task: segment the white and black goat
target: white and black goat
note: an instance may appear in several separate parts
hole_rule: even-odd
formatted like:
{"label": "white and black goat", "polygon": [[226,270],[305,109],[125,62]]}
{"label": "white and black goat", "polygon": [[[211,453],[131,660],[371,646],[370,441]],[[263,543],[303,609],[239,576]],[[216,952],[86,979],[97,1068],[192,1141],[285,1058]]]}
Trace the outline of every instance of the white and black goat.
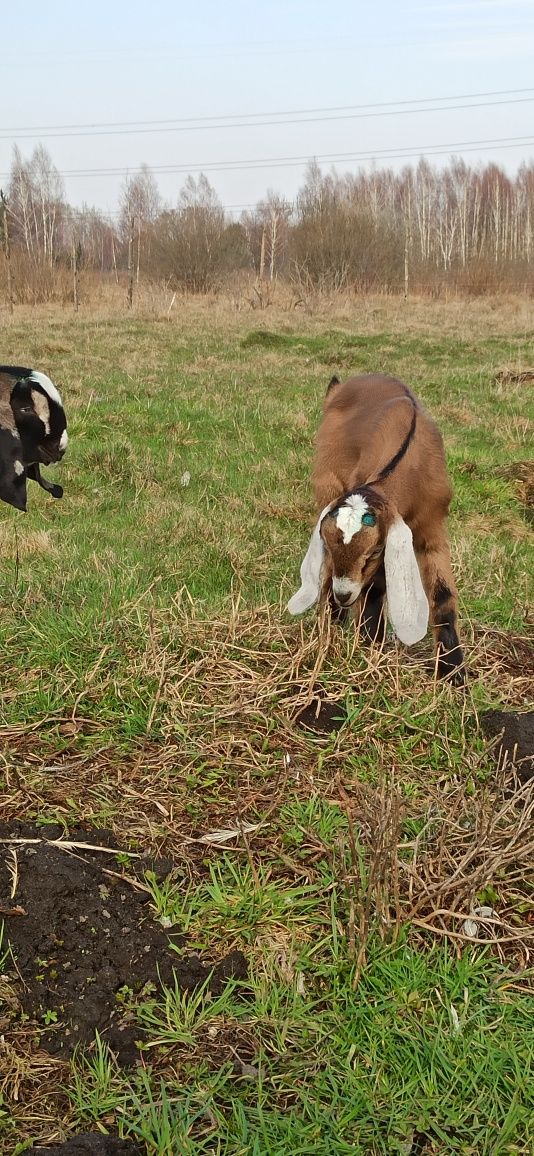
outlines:
{"label": "white and black goat", "polygon": [[64,456],[68,441],[66,417],[59,391],[49,377],[33,369],[18,366],[0,365],[0,499],[21,510],[26,511],[27,498],[26,479],[34,480],[55,498],[62,498],[63,488],[49,482],[41,476],[40,465],[57,462]]}
{"label": "white and black goat", "polygon": [[452,493],[446,470],[443,443],[438,428],[409,388],[397,378],[379,375],[355,376],[342,384],[334,377],[327,391],[322,422],[317,435],[313,480],[317,509],[321,511],[301,568],[301,587],[287,605],[291,614],[301,613],[317,602],[329,601],[338,617],[354,616],[369,638],[382,642],[385,634],[384,601],[396,636],[408,646],[420,640],[427,631],[429,619],[435,635],[438,675],[463,684],[463,656],[457,632],[457,594],[451,569],[446,520]]}

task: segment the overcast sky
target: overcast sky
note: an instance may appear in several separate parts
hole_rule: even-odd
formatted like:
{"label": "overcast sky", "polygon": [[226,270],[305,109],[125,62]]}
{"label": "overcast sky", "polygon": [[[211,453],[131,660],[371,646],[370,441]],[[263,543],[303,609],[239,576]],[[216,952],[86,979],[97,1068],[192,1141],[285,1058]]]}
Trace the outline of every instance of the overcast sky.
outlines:
{"label": "overcast sky", "polygon": [[[360,163],[400,167],[424,154],[440,165],[454,152],[474,164],[493,159],[513,173],[521,161],[534,159],[534,0],[334,0],[248,0],[141,0],[92,0],[84,6],[70,0],[29,0],[16,6],[5,3],[2,18],[2,94],[0,128],[0,182],[5,184],[15,141],[26,157],[40,140],[61,172],[84,170],[83,175],[64,176],[67,195],[73,205],[87,201],[105,210],[115,210],[125,171],[134,172],[142,161],[153,167],[163,197],[173,204],[187,172],[205,171],[225,206],[234,210],[252,205],[270,188],[293,198],[302,180],[307,158],[317,157],[325,171],[334,162],[338,171],[356,170]],[[119,175],[87,174],[93,169],[120,170]],[[111,122],[120,122],[129,131],[113,132]],[[87,125],[100,126],[98,135],[88,135]],[[182,172],[158,172],[164,165]],[[152,121],[176,122],[155,127]]]}

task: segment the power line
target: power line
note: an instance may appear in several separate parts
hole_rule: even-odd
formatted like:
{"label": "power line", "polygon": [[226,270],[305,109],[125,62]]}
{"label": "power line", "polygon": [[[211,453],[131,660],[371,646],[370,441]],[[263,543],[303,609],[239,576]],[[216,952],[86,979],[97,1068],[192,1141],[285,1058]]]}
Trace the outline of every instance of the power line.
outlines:
{"label": "power line", "polygon": [[[314,123],[340,120],[369,119],[391,116],[401,116],[432,112],[439,112],[492,107],[533,102],[534,96],[519,95],[534,92],[532,88],[501,90],[491,92],[403,101],[380,102],[368,104],[289,110],[279,112],[230,114],[222,116],[199,117],[144,121],[104,122],[93,125],[26,126],[1,130],[0,140],[12,139],[16,134],[21,140],[81,137],[174,133]],[[478,100],[479,97],[501,97],[502,95],[511,99]],[[470,101],[451,105],[451,101]]]}
{"label": "power line", "polygon": [[[186,174],[192,172],[220,172],[291,167],[307,164],[312,158],[320,163],[357,162],[380,160],[409,159],[422,156],[440,156],[450,154],[451,150],[460,149],[467,152],[476,151],[489,147],[500,149],[534,145],[534,136],[493,138],[415,146],[405,146],[395,149],[375,150],[371,153],[353,152],[322,154],[311,158],[309,154],[297,156],[262,158],[243,160],[215,162],[211,161],[165,165],[150,166],[151,173],[168,174]],[[133,175],[131,166],[118,168],[93,168],[74,170],[51,170],[66,178],[87,177],[116,177]],[[9,173],[3,172],[0,176],[9,177]]]}
{"label": "power line", "polygon": [[[104,219],[106,223],[112,223],[109,218],[120,218],[122,215],[122,209],[99,209],[92,206],[88,206],[87,210],[83,208],[78,209],[70,207],[68,210],[62,209],[61,215],[63,220],[79,223],[81,218],[85,219],[90,218],[94,213],[100,220]],[[249,203],[243,204],[223,204],[216,206],[226,212],[240,211],[257,208],[257,203]],[[9,205],[8,212],[10,212]]]}
{"label": "power line", "polygon": [[15,132],[63,129],[112,128],[161,124],[188,123],[212,120],[216,121],[220,120],[254,118],[266,116],[298,115],[316,113],[334,112],[408,105],[413,105],[464,99],[477,99],[487,97],[519,95],[534,92],[534,87],[516,89],[496,90],[473,93],[452,94],[448,96],[419,98],[414,100],[400,100],[376,102],[353,105],[316,107],[305,109],[272,110],[264,113],[238,113],[198,117],[176,118],[106,122],[74,123],[45,125],[19,126],[15,128],[3,128],[4,132]]}
{"label": "power line", "polygon": [[[116,46],[106,49],[101,47],[76,51],[62,49],[37,51],[25,50],[24,56],[25,62],[60,59],[74,62],[85,60],[111,60],[114,64],[119,59],[130,61],[143,62],[155,60],[188,61],[199,59],[228,59],[237,57],[255,55],[259,56],[294,55],[302,53],[315,53],[318,47],[323,53],[328,46],[331,51],[348,52],[361,52],[361,38],[331,37],[300,38],[292,40],[240,41],[236,42],[228,41],[180,45],[180,51],[169,49],[162,51],[158,49],[120,48]],[[19,66],[13,54],[4,60],[4,66]],[[404,41],[400,41],[400,47],[404,47]]]}

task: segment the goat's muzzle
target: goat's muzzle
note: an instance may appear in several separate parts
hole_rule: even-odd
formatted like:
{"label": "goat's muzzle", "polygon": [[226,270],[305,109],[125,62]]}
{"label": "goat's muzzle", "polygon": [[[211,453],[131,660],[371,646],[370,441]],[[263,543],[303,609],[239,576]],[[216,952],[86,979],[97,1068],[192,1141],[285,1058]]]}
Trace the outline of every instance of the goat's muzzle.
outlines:
{"label": "goat's muzzle", "polygon": [[66,451],[57,445],[47,446],[42,445],[38,447],[37,452],[38,460],[41,464],[48,465],[59,462],[63,457]]}
{"label": "goat's muzzle", "polygon": [[353,604],[356,600],[357,595],[355,595],[351,592],[343,593],[333,591],[334,599],[338,606],[344,608],[349,606]]}

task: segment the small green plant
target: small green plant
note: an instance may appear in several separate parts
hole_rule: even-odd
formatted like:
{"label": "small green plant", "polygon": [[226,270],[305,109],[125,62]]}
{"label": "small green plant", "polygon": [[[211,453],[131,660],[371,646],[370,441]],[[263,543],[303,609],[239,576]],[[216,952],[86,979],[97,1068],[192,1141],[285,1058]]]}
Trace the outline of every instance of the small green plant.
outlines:
{"label": "small green plant", "polygon": [[79,1049],[75,1052],[72,1064],[72,1083],[69,1090],[71,1104],[77,1120],[81,1123],[88,1121],[99,1121],[113,1114],[124,1102],[126,1091],[115,1060],[108,1047],[96,1032],[93,1053],[88,1053]]}
{"label": "small green plant", "polygon": [[158,1084],[150,1078],[150,1073],[141,1070],[136,1087],[131,1089],[128,1100],[127,1115],[128,1131],[146,1144],[150,1156],[175,1156],[178,1152],[184,1156],[199,1156],[205,1152],[212,1151],[211,1138],[217,1127],[213,1104],[209,1096],[203,1095],[200,1089],[196,1091],[181,1091],[172,1093],[161,1079]]}
{"label": "small green plant", "polygon": [[128,871],[132,869],[132,861],[131,857],[128,853],[124,852],[118,852],[115,857],[118,866],[125,868]]}
{"label": "small green plant", "polygon": [[133,1006],[134,998],[134,993],[132,988],[127,985],[124,985],[116,991],[115,998],[117,1003],[127,1007]]}
{"label": "small green plant", "polygon": [[178,1044],[193,1047],[197,1037],[211,1025],[226,1016],[231,1018],[234,1005],[233,994],[238,986],[236,982],[229,979],[221,996],[213,997],[209,990],[210,976],[195,990],[191,992],[181,990],[176,979],[173,987],[164,987],[160,996],[140,1003],[138,1010],[138,1018],[141,1026],[150,1030],[149,1042],[142,1044],[145,1050],[171,1044]]}
{"label": "small green plant", "polygon": [[177,878],[176,873],[172,872],[160,881],[154,872],[150,870],[145,872],[145,881],[149,889],[156,916],[165,927],[177,926],[180,930],[187,931],[189,926],[190,913],[189,906],[190,887],[185,885]]}
{"label": "small green plant", "polygon": [[58,1012],[52,1009],[46,1009],[42,1015],[42,1019],[44,1023],[48,1026],[54,1024],[58,1022]]}
{"label": "small green plant", "polygon": [[9,943],[4,946],[5,926],[5,921],[1,919],[0,924],[0,975],[3,971],[6,963],[11,957],[12,959],[11,950]]}

